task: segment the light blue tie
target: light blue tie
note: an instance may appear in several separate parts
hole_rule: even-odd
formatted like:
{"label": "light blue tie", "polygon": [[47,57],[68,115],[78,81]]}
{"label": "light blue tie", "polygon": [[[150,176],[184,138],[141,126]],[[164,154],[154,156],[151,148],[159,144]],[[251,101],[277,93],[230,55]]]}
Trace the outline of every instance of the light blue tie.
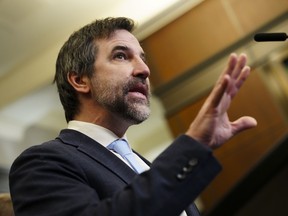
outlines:
{"label": "light blue tie", "polygon": [[110,144],[109,144],[107,148],[121,155],[122,158],[127,161],[134,170],[137,173],[141,173],[145,170],[144,169],[139,163],[136,159],[130,147],[125,139],[118,139],[116,140]]}

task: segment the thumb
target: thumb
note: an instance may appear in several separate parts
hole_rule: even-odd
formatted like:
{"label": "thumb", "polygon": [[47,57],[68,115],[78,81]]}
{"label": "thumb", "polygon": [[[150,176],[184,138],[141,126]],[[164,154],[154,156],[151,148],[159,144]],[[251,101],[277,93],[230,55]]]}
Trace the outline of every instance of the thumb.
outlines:
{"label": "thumb", "polygon": [[242,117],[233,122],[232,123],[232,131],[233,135],[235,135],[241,132],[242,131],[252,128],[257,126],[257,121],[253,117],[247,116],[243,116],[245,117]]}

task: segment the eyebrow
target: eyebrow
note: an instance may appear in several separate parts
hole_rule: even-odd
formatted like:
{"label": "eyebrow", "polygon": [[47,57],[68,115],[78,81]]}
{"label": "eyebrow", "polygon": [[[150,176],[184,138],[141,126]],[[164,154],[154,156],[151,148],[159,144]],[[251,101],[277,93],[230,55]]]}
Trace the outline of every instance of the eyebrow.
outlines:
{"label": "eyebrow", "polygon": [[112,52],[119,50],[125,51],[129,51],[130,49],[130,48],[124,45],[118,45],[114,47],[113,46]]}

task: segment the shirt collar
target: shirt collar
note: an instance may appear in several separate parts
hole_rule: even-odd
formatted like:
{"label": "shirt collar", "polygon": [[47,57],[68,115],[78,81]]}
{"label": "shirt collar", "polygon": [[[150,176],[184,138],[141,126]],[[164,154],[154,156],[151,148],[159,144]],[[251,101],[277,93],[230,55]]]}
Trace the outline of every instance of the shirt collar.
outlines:
{"label": "shirt collar", "polygon": [[115,140],[120,138],[122,139],[126,139],[127,141],[126,133],[123,137],[119,137],[116,135],[111,131],[101,126],[91,123],[74,120],[68,122],[68,129],[72,129],[80,132],[91,138],[99,143],[105,147],[106,147]]}

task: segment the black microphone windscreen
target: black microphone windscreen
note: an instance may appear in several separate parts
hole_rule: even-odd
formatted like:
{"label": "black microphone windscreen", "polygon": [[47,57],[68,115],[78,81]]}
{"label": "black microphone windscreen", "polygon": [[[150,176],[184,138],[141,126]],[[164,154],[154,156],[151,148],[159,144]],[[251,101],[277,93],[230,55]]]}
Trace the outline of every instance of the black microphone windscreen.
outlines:
{"label": "black microphone windscreen", "polygon": [[254,40],[258,42],[273,41],[285,41],[287,38],[287,34],[285,33],[259,33],[254,36]]}

